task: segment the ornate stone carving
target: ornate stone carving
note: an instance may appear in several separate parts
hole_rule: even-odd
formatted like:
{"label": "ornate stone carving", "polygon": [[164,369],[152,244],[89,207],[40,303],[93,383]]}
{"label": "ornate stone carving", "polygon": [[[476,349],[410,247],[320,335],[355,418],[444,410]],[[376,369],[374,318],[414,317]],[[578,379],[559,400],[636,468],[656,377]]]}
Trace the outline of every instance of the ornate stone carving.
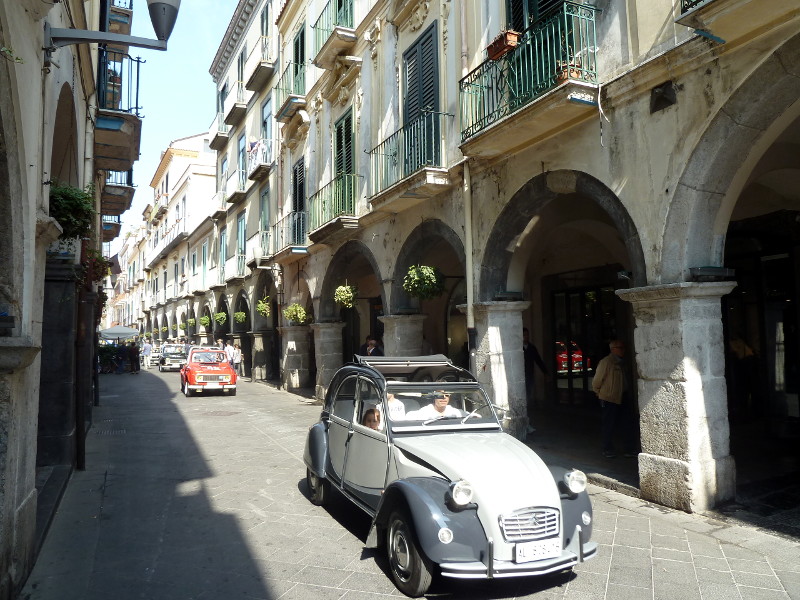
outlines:
{"label": "ornate stone carving", "polygon": [[372,26],[366,31],[365,38],[368,41],[370,50],[370,55],[373,62],[373,68],[377,70],[377,65],[378,45],[381,40],[382,23],[381,23],[380,19],[376,18]]}
{"label": "ornate stone carving", "polygon": [[448,43],[448,38],[449,34],[448,23],[449,17],[451,10],[451,0],[442,0],[441,6],[442,24],[442,33],[443,49],[446,51]]}

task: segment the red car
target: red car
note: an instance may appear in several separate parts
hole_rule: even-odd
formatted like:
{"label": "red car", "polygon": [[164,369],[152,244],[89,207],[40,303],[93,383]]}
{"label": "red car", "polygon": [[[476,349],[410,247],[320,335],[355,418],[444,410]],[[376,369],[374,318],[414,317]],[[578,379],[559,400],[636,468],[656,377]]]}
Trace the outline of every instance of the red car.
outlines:
{"label": "red car", "polygon": [[221,391],[232,396],[236,394],[237,375],[229,362],[225,351],[212,348],[191,348],[187,357],[186,363],[180,368],[181,384],[184,395],[188,397],[195,393],[215,391]]}
{"label": "red car", "polygon": [[[571,372],[578,372],[584,370],[584,357],[581,349],[573,340],[569,344],[569,354],[567,346],[564,342],[556,341],[556,358],[557,372],[561,374],[570,372],[570,353],[572,362],[571,367]],[[587,356],[586,361],[585,370],[591,370],[591,361]]]}

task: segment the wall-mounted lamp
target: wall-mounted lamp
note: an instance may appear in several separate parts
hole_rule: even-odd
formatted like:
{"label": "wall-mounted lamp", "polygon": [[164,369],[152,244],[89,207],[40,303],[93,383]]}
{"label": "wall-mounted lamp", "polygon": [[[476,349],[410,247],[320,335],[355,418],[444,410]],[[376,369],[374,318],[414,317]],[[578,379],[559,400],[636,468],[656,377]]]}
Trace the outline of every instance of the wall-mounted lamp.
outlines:
{"label": "wall-mounted lamp", "polygon": [[49,66],[51,53],[57,48],[72,44],[87,43],[110,43],[159,50],[166,50],[168,40],[176,22],[181,0],[147,0],[148,8],[151,20],[157,40],[131,36],[102,31],[96,31],[56,28],[52,28],[45,22],[44,48],[45,52],[45,66]]}

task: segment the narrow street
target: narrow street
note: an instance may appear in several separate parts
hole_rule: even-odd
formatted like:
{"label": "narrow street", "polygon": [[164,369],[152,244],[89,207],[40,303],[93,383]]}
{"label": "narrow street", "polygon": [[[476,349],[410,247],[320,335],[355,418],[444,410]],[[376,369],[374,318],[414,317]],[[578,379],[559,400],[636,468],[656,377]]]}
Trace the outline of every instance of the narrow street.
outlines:
{"label": "narrow street", "polygon": [[[135,375],[101,375],[101,399],[87,442],[87,469],[73,475],[21,599],[29,600],[338,599],[350,600],[402,596],[393,585],[382,556],[364,548],[369,519],[337,495],[329,508],[314,507],[306,498],[302,452],[306,431],[319,415],[320,407],[301,397],[257,383],[242,382],[235,397],[205,396],[186,398],[179,392],[179,374],[148,371]],[[595,514],[594,537],[601,545],[597,558],[575,568],[575,574],[489,582],[437,581],[429,597],[451,598],[634,599],[800,599],[800,541],[696,515],[687,515],[592,485]]]}

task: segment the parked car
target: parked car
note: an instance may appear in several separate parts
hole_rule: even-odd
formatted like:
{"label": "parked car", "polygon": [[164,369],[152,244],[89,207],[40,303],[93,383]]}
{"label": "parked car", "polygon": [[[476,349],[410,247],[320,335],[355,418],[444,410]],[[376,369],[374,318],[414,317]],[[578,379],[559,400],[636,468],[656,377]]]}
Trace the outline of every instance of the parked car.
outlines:
{"label": "parked car", "polygon": [[201,393],[213,391],[221,391],[232,396],[236,394],[237,376],[227,357],[226,353],[222,350],[211,348],[200,348],[194,347],[190,349],[185,363],[181,368],[181,387],[185,396],[189,397],[194,393]]}
{"label": "parked car", "polygon": [[358,356],[356,362],[340,368],[331,381],[319,422],[310,427],[304,451],[310,502],[324,505],[333,489],[341,493],[372,519],[366,546],[385,549],[393,579],[399,591],[413,597],[425,594],[435,573],[451,578],[476,579],[533,576],[569,569],[596,555],[597,544],[591,541],[593,510],[586,490],[586,475],[578,470],[546,465],[532,449],[503,431],[495,407],[474,377],[442,356],[410,357]]}
{"label": "parked car", "polygon": [[184,344],[165,344],[161,349],[161,351],[158,363],[159,371],[179,370],[185,363],[187,357]]}
{"label": "parked car", "polygon": [[567,374],[570,370],[570,357],[572,362],[571,371],[575,372],[584,370],[584,360],[585,362],[585,370],[592,370],[591,361],[588,357],[584,358],[583,352],[576,342],[572,341],[569,342],[569,350],[563,341],[556,341],[556,357],[557,373],[562,374]]}

